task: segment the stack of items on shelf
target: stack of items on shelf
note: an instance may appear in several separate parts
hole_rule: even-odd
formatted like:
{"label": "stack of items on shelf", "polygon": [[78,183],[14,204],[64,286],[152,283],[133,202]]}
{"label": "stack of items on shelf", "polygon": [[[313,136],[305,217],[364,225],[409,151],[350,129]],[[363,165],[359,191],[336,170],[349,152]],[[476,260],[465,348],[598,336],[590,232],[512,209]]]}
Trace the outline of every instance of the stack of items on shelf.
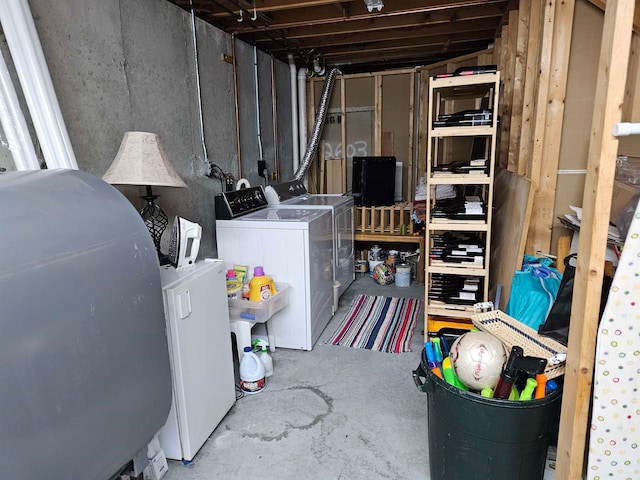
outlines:
{"label": "stack of items on shelf", "polygon": [[487,174],[487,160],[483,158],[479,158],[466,161],[455,161],[450,163],[438,165],[432,168],[432,172],[433,176],[441,176],[454,173],[459,174]]}
{"label": "stack of items on shelf", "polygon": [[433,123],[433,127],[469,126],[487,126],[492,124],[492,111],[488,109],[470,109],[448,114],[438,114],[436,119]]}
{"label": "stack of items on shelf", "polygon": [[458,305],[472,305],[482,300],[482,278],[475,276],[464,276],[451,274],[433,273],[431,279],[431,284],[428,290],[428,299]]}
{"label": "stack of items on shelf", "polygon": [[465,232],[447,231],[445,232],[435,232],[431,235],[432,245],[429,255],[432,264],[441,264],[445,263],[464,264],[464,266],[475,265],[481,267],[484,265],[484,249],[482,240],[477,232]]}
{"label": "stack of items on shelf", "polygon": [[466,195],[463,193],[457,195],[453,198],[440,199],[435,201],[431,211],[431,217],[435,220],[440,219],[461,220],[465,221],[472,220],[486,220],[486,213],[485,204],[479,196],[475,195]]}

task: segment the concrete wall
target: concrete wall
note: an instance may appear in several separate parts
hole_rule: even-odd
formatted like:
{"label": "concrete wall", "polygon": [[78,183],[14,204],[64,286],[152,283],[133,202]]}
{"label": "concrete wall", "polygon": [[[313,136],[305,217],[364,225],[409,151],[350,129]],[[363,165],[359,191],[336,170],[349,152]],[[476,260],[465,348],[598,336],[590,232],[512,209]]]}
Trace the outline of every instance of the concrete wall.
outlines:
{"label": "concrete wall", "polygon": [[[203,175],[205,160],[215,163],[237,180],[241,176],[248,179],[252,185],[265,184],[257,174],[258,148],[253,46],[236,41],[239,126],[236,130],[233,66],[221,60],[221,54],[232,55],[231,36],[195,18],[201,99],[199,103],[191,14],[163,0],[29,0],[31,9],[61,108],[80,169],[101,177],[109,167],[118,149],[124,132],[132,130],[147,131],[159,134],[172,164],[187,184],[187,188],[156,187],[153,192],[162,196],[157,201],[169,216],[179,215],[203,225],[204,234],[199,257],[216,256],[215,235],[214,196],[222,190],[221,182]],[[277,106],[278,157],[283,179],[291,177],[291,146],[289,72],[287,65],[259,51],[257,58],[262,149],[270,171],[274,170],[274,153],[272,77],[272,61],[275,80],[275,98]],[[118,187],[139,210],[142,206],[143,187]],[[202,110],[205,152],[201,135],[200,102]],[[238,160],[237,131],[240,132],[240,166]]]}

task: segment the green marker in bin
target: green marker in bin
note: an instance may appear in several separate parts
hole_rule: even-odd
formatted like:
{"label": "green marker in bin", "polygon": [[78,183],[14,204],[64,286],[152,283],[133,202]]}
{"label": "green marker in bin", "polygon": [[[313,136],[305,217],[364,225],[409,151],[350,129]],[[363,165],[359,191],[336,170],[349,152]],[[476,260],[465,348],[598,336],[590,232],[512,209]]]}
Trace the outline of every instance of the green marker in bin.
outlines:
{"label": "green marker in bin", "polygon": [[466,391],[468,390],[468,387],[458,378],[453,369],[451,365],[450,357],[444,357],[442,363],[442,368],[443,374],[445,381],[451,385]]}

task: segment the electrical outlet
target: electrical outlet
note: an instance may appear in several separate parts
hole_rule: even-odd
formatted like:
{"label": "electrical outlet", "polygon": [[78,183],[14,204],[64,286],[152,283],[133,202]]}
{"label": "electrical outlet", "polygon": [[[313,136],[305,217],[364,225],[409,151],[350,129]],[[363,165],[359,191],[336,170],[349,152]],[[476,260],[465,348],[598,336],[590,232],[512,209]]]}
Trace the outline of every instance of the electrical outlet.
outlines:
{"label": "electrical outlet", "polygon": [[225,175],[225,179],[226,191],[233,191],[234,189],[234,179],[232,175],[233,174],[228,173],[226,174]]}
{"label": "electrical outlet", "polygon": [[212,172],[212,170],[211,163],[207,161],[202,161],[201,164],[202,174],[206,176],[210,176]]}

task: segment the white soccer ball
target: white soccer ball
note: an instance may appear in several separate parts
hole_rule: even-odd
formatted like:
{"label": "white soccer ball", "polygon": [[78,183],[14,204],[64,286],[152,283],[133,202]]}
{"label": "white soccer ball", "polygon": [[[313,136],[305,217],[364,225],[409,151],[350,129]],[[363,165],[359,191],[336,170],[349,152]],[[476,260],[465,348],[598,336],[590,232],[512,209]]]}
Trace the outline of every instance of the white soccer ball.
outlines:
{"label": "white soccer ball", "polygon": [[463,334],[454,341],[449,354],[454,371],[458,377],[469,389],[479,391],[486,388],[495,389],[502,370],[508,358],[508,353],[502,342],[497,338],[489,333],[481,331],[473,331]]}

